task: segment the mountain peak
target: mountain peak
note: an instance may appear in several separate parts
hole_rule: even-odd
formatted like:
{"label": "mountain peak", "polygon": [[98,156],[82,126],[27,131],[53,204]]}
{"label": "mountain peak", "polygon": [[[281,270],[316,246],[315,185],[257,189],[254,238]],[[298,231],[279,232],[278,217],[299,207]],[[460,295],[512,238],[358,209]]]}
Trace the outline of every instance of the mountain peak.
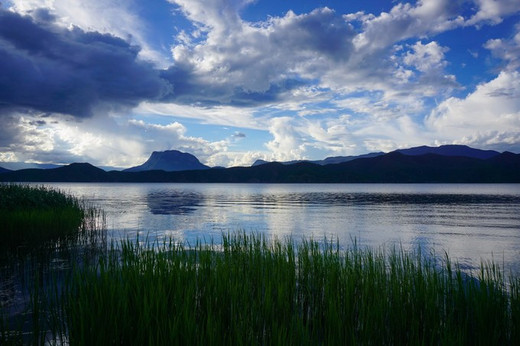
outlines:
{"label": "mountain peak", "polygon": [[435,154],[443,156],[457,156],[474,158],[481,159],[487,159],[491,158],[500,154],[501,153],[491,150],[486,150],[476,149],[469,147],[465,145],[458,145],[453,144],[449,145],[444,145],[437,147],[422,146],[405,149],[399,149],[395,151],[408,156],[415,156],[429,154]]}
{"label": "mountain peak", "polygon": [[208,169],[209,167],[202,164],[194,155],[176,150],[167,150],[165,151],[154,151],[146,162],[139,166],[137,166],[124,170],[127,172],[133,172],[153,170],[176,171],[193,170],[199,170]]}
{"label": "mountain peak", "polygon": [[265,160],[259,159],[258,159],[250,166],[253,167],[269,163],[270,162]]}

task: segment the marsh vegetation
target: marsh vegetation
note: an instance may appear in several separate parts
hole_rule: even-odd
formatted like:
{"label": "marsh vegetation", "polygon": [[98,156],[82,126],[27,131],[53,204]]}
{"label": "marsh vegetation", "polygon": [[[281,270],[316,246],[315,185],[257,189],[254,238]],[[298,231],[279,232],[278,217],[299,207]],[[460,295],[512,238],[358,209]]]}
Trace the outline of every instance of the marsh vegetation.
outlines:
{"label": "marsh vegetation", "polygon": [[0,250],[12,250],[23,247],[37,247],[45,244],[49,241],[65,241],[78,236],[83,232],[87,232],[91,227],[87,224],[96,220],[96,214],[100,212],[92,207],[88,207],[78,199],[61,191],[39,186],[33,186],[13,184],[0,184]]}
{"label": "marsh vegetation", "polygon": [[46,328],[52,324],[48,320],[50,310],[43,304],[48,300],[42,294],[51,290],[61,290],[64,284],[63,280],[68,276],[73,265],[86,264],[89,260],[97,257],[100,252],[106,251],[105,217],[103,211],[61,191],[40,186],[18,185],[0,185],[0,344],[43,344],[48,337]]}
{"label": "marsh vegetation", "polygon": [[[466,275],[446,258],[442,264],[426,258],[419,253],[406,253],[400,250],[376,251],[354,247],[341,251],[334,243],[301,242],[269,240],[262,236],[238,233],[224,236],[220,245],[201,243],[191,246],[173,242],[149,244],[127,241],[113,247],[89,265],[76,265],[66,278],[53,281],[58,284],[34,287],[29,309],[40,314],[31,320],[36,343],[109,344],[352,344],[518,344],[520,316],[520,281],[516,278],[505,278],[503,272],[493,264],[484,265],[476,277]],[[11,335],[4,330],[0,334],[4,341]]]}
{"label": "marsh vegetation", "polygon": [[386,252],[352,247],[343,251],[334,243],[321,243],[305,240],[298,244],[289,239],[283,241],[267,239],[263,236],[239,233],[224,236],[220,245],[199,243],[192,247],[172,242],[142,245],[138,242],[122,242],[120,251],[111,251],[94,266],[75,271],[65,291],[60,311],[71,342],[75,344],[195,344],[442,344],[519,344],[520,280],[506,277],[494,264],[484,265],[477,278],[464,274],[446,258],[441,265],[426,258],[420,253],[409,253],[396,249]]}

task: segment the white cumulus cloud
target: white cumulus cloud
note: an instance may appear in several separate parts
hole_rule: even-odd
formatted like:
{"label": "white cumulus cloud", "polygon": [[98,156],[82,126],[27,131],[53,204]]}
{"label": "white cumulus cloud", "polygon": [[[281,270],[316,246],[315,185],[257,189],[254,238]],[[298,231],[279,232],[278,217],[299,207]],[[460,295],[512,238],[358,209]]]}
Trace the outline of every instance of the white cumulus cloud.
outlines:
{"label": "white cumulus cloud", "polygon": [[502,71],[495,79],[477,86],[476,90],[463,98],[451,97],[439,104],[426,119],[426,125],[436,132],[437,138],[441,141],[449,139],[462,143],[482,147],[498,146],[518,151],[520,147],[518,140],[520,136],[520,71]]}

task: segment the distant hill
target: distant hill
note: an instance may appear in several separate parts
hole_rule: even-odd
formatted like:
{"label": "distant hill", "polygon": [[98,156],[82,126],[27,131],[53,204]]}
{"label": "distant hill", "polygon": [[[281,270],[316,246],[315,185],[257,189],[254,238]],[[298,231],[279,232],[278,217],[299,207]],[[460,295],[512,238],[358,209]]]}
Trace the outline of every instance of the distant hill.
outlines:
{"label": "distant hill", "polygon": [[0,174],[0,181],[69,182],[156,182],[241,183],[520,183],[520,155],[507,152],[485,159],[468,157],[440,155],[436,154],[408,155],[397,151],[369,158],[360,158],[338,164],[320,165],[309,162],[301,162],[290,165],[279,163],[268,163],[252,167],[234,167],[222,169],[204,169],[167,172],[163,170],[123,171],[106,172],[87,163],[78,163],[55,169],[31,169],[7,172]]}
{"label": "distant hill", "polygon": [[[444,156],[452,156],[467,157],[481,159],[487,159],[499,155],[500,153],[496,151],[475,149],[464,145],[443,145],[438,147],[421,146],[405,149],[399,149],[395,151],[408,156],[418,156],[428,154],[434,154]],[[289,165],[302,162],[308,162],[320,165],[337,164],[347,162],[361,158],[369,158],[381,156],[385,154],[384,152],[375,152],[366,154],[354,156],[344,156],[328,157],[323,160],[315,160],[309,161],[299,160],[280,162],[285,165]],[[262,160],[256,160],[252,166],[256,166],[268,163],[268,161]]]}
{"label": "distant hill", "polygon": [[0,166],[4,168],[4,169],[13,170],[28,169],[32,168],[43,169],[51,169],[55,168],[62,167],[62,165],[50,164],[27,163],[24,162],[0,162]]}
{"label": "distant hill", "polygon": [[250,166],[253,167],[269,163],[271,162],[260,159],[258,159]]}
{"label": "distant hill", "polygon": [[405,155],[414,156],[429,154],[435,154],[443,156],[452,156],[467,157],[481,159],[487,159],[491,158],[500,154],[499,152],[491,150],[484,150],[476,149],[463,145],[443,145],[438,147],[420,146],[407,149],[400,149],[396,151]]}
{"label": "distant hill", "polygon": [[[322,160],[297,160],[280,162],[281,164],[286,165],[290,165],[298,163],[306,162],[320,165],[324,165],[341,163],[351,161],[360,158],[369,158],[378,156],[386,154],[383,152],[375,152],[361,155],[353,156],[342,156],[328,157]],[[252,165],[252,167],[268,163],[271,162],[259,159],[255,161]]]}
{"label": "distant hill", "polygon": [[362,158],[343,163],[321,166],[306,161],[291,165],[284,165],[280,163],[270,163],[254,167],[233,167],[223,170],[216,170],[192,172],[175,172],[170,178],[180,182],[215,182],[274,183],[487,183],[520,182],[520,155],[505,153],[487,160],[462,157],[453,157],[430,154],[418,156],[408,156],[395,152],[371,158]]}
{"label": "distant hill", "polygon": [[313,161],[310,162],[318,164],[322,165],[335,164],[352,161],[353,160],[361,158],[370,158],[380,156],[386,154],[383,152],[374,152],[372,153],[365,154],[354,156],[344,156],[328,157],[323,160]]}
{"label": "distant hill", "polygon": [[1,167],[0,168],[0,173],[10,172],[11,170]]}
{"label": "distant hill", "polygon": [[154,151],[146,162],[141,165],[123,170],[126,172],[135,172],[155,170],[161,170],[169,172],[188,170],[204,170],[210,168],[204,165],[194,156],[188,153],[184,153],[176,150],[169,150],[160,152]]}
{"label": "distant hill", "polygon": [[258,159],[250,166],[253,167],[265,164],[272,163],[278,163],[284,165],[291,165],[304,162],[310,162],[312,161],[304,160],[296,160],[279,162],[277,161],[268,161],[260,159]]}
{"label": "distant hill", "polygon": [[416,155],[405,155],[399,152],[394,152],[370,159],[361,159],[346,163],[335,165],[335,169],[349,174],[348,180],[360,182],[405,183],[487,183],[520,182],[520,155],[512,154],[512,157],[505,153],[486,160],[468,157],[452,156],[446,156],[434,154]]}
{"label": "distant hill", "polygon": [[5,181],[43,182],[102,182],[106,181],[107,176],[105,171],[88,163],[74,163],[69,165],[52,169],[25,169],[7,172],[2,174],[0,180]]}

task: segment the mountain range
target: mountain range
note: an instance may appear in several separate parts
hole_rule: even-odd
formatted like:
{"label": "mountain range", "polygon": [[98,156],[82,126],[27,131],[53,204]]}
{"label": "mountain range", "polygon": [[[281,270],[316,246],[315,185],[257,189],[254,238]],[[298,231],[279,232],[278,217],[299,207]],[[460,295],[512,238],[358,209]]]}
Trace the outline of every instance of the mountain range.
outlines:
{"label": "mountain range", "polygon": [[[311,160],[313,161],[305,160],[297,160],[281,162],[280,163],[285,165],[289,165],[304,162],[306,162],[320,165],[324,165],[340,163],[351,161],[355,159],[362,158],[369,158],[378,156],[386,154],[383,152],[376,152],[355,156],[342,156],[328,157],[323,160]],[[254,162],[252,166],[257,166],[271,162],[259,159]]]}
{"label": "mountain range", "polygon": [[437,147],[422,146],[406,149],[400,149],[396,150],[396,151],[405,155],[416,156],[428,154],[438,154],[436,155],[455,157],[453,156],[467,157],[481,159],[487,159],[491,158],[500,154],[499,152],[491,150],[487,150],[475,149],[467,146],[461,145],[445,145]]}
{"label": "mountain range", "polygon": [[107,172],[88,163],[76,163],[53,169],[24,169],[16,171],[0,172],[0,181],[67,182],[195,182],[250,183],[520,183],[520,154],[475,149],[464,146],[451,145],[438,147],[419,147],[399,150],[385,154],[374,153],[356,157],[336,157],[314,162],[305,161],[293,163],[266,162],[247,167],[211,168],[201,164],[193,155],[176,151],[154,152],[144,164],[122,171],[111,171]]}
{"label": "mountain range", "polygon": [[[399,149],[395,151],[405,155],[414,156],[429,154],[435,154],[443,156],[455,156],[468,157],[482,159],[487,159],[500,154],[499,152],[491,150],[481,150],[462,145],[444,145],[439,147],[422,146],[405,149]],[[328,157],[323,160],[316,160],[312,161],[304,160],[297,160],[282,162],[282,164],[287,165],[303,162],[308,162],[321,165],[335,164],[339,163],[348,162],[360,158],[370,158],[385,155],[385,152],[375,152],[356,156],[344,156]],[[258,160],[251,166],[257,166],[262,164],[269,163],[268,161]]]}
{"label": "mountain range", "polygon": [[28,163],[22,162],[0,162],[1,168],[9,170],[16,170],[33,168],[44,169],[51,169],[60,167],[63,165],[49,164]]}

